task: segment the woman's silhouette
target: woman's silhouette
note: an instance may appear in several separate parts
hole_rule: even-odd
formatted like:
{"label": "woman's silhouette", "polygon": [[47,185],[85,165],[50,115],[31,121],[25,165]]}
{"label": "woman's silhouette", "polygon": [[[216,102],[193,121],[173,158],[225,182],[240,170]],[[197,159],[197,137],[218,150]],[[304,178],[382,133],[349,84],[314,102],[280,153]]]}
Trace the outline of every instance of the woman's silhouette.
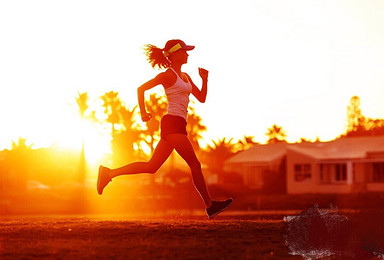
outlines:
{"label": "woman's silhouette", "polygon": [[189,96],[191,93],[200,102],[205,103],[207,93],[208,71],[199,67],[199,74],[202,79],[202,87],[200,90],[193,82],[189,75],[181,71],[182,65],[187,63],[188,55],[187,51],[193,50],[194,46],[186,45],[182,40],[169,40],[163,49],[161,49],[153,45],[146,45],[145,51],[149,61],[153,68],[156,66],[161,69],[166,69],[166,71],[160,73],[154,78],[140,86],[137,91],[138,95],[138,100],[142,119],[145,123],[150,120],[152,116],[147,112],[145,107],[144,92],[158,85],[163,85],[168,102],[167,114],[161,120],[161,138],[151,158],[148,162],[135,162],[113,170],[103,166],[99,167],[97,186],[98,193],[102,194],[104,188],[113,178],[122,175],[145,173],[155,173],[175,149],[187,163],[191,170],[193,182],[205,204],[208,217],[212,218],[224,210],[232,203],[232,198],[225,201],[213,201],[208,191],[201,168],[201,165],[189,140],[186,131]]}

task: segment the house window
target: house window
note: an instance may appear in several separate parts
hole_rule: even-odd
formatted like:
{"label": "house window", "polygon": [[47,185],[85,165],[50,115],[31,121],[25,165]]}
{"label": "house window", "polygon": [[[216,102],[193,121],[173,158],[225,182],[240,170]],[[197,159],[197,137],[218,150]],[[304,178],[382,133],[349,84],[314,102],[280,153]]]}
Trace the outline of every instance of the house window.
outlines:
{"label": "house window", "polygon": [[347,177],[346,164],[335,164],[335,181],[338,182],[343,182],[347,181]]}
{"label": "house window", "polygon": [[373,177],[372,181],[375,182],[384,182],[384,163],[373,163]]}
{"label": "house window", "polygon": [[325,184],[336,184],[345,183],[347,180],[347,165],[344,163],[337,163],[335,164],[320,164],[320,183]]}
{"label": "house window", "polygon": [[295,180],[295,181],[300,182],[306,181],[311,179],[312,176],[311,171],[311,165],[309,164],[296,164],[295,166],[294,164]]}

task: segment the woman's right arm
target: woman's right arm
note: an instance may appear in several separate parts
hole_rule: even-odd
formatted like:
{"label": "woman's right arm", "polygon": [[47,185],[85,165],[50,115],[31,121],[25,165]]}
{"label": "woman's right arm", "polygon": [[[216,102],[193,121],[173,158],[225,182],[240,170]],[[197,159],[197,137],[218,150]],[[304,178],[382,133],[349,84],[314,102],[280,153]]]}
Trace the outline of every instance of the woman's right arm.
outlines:
{"label": "woman's right arm", "polygon": [[142,120],[145,122],[149,121],[151,119],[152,115],[146,111],[145,105],[144,94],[145,91],[151,89],[156,86],[164,83],[165,77],[164,73],[160,73],[154,78],[148,81],[139,87],[138,87],[137,91],[138,97],[138,102],[140,110]]}

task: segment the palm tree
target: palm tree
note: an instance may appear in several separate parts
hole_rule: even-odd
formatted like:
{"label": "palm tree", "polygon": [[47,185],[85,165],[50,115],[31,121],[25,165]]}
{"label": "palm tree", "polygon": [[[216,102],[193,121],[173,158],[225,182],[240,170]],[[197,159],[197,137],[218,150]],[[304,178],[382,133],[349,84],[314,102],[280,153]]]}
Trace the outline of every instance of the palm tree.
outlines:
{"label": "palm tree", "polygon": [[167,102],[165,96],[160,96],[156,94],[151,94],[149,98],[146,103],[146,107],[148,111],[152,116],[152,119],[146,123],[147,129],[142,132],[143,139],[151,149],[151,153],[153,153],[155,148],[155,144],[160,140],[160,122],[162,117],[165,113],[167,109]]}
{"label": "palm tree", "polygon": [[195,150],[199,150],[199,142],[202,138],[202,132],[206,131],[207,127],[206,126],[202,124],[202,118],[198,115],[197,114],[195,110],[191,105],[189,108],[188,119],[187,130],[189,138]]}
{"label": "palm tree", "polygon": [[[78,112],[81,119],[85,120],[88,119],[87,114],[89,107],[88,103],[89,97],[87,92],[81,93],[78,92],[78,96],[76,97],[76,101],[78,108]],[[84,183],[86,176],[86,168],[85,147],[85,136],[84,129],[80,129],[80,130],[82,134],[82,147],[80,155],[79,166],[79,181],[80,183]]]}
{"label": "palm tree", "polygon": [[239,143],[235,144],[237,152],[238,151],[243,151],[248,149],[254,145],[259,143],[255,141],[254,140],[254,136],[247,136],[245,135],[242,139],[238,140],[238,142]]}
{"label": "palm tree", "polygon": [[271,144],[272,143],[277,143],[286,142],[286,137],[287,137],[286,133],[283,129],[283,128],[275,124],[270,128],[269,128],[267,133],[265,134],[268,136],[268,140],[267,143]]}
{"label": "palm tree", "polygon": [[85,117],[86,112],[88,109],[89,108],[88,103],[89,97],[87,92],[81,93],[78,92],[78,97],[76,98],[76,102],[78,106],[78,110],[80,117],[84,119]]}
{"label": "palm tree", "polygon": [[140,130],[140,126],[136,121],[138,116],[137,105],[131,109],[125,106],[119,96],[119,92],[109,91],[99,98],[103,101],[104,113],[107,117],[105,121],[106,122],[111,125],[111,135],[112,137],[111,146],[113,153],[113,162],[118,165],[126,162],[127,158],[131,159],[135,159],[142,156],[144,153],[142,149],[140,149],[140,143],[142,140],[143,131]]}
{"label": "palm tree", "polygon": [[118,96],[118,92],[111,91],[104,94],[104,95],[100,97],[103,102],[104,112],[107,116],[107,117],[106,121],[111,124],[112,132],[112,136],[114,136],[116,131],[115,125],[120,124],[121,121],[119,112],[122,106],[122,102],[120,98]]}
{"label": "palm tree", "polygon": [[347,121],[348,119],[347,133],[345,134],[356,135],[363,134],[364,131],[365,133],[365,127],[366,119],[363,115],[360,106],[360,98],[357,96],[353,96],[350,101],[350,105],[347,108]]}
{"label": "palm tree", "polygon": [[18,141],[17,143],[13,141],[12,142],[12,151],[17,151],[17,152],[21,151],[23,153],[27,151],[33,150],[32,149],[33,144],[28,145],[27,143],[27,139],[25,138],[19,137]]}
{"label": "palm tree", "polygon": [[384,135],[384,119],[374,119],[365,117],[362,112],[360,106],[360,98],[357,96],[353,96],[350,101],[350,103],[347,109],[347,128],[346,132],[343,136],[349,137],[358,136],[375,136]]}
{"label": "palm tree", "polygon": [[134,159],[140,157],[143,152],[139,144],[141,140],[142,131],[139,128],[139,126],[136,121],[137,115],[137,105],[132,109],[127,108],[122,105],[118,112],[121,122],[122,127],[116,131],[112,139],[112,150],[114,154],[114,159],[115,163],[119,164],[126,163],[127,158]]}
{"label": "palm tree", "polygon": [[212,170],[217,171],[221,171],[223,170],[224,162],[232,156],[235,152],[235,146],[232,142],[233,138],[228,139],[225,137],[216,141],[212,141],[213,145],[208,145],[207,149],[207,161],[208,167]]}

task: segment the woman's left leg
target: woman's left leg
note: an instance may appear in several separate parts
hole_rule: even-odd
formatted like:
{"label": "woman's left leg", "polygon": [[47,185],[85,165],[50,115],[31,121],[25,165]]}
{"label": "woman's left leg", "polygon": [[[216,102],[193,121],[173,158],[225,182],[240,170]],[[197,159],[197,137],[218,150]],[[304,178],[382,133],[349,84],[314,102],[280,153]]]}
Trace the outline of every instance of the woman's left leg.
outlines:
{"label": "woman's left leg", "polygon": [[121,175],[126,175],[144,173],[150,173],[152,174],[156,172],[166,160],[169,156],[173,150],[173,147],[166,141],[161,139],[155,149],[154,153],[151,158],[148,162],[138,162],[132,163],[116,169],[109,169],[100,165],[99,170],[97,184],[97,190],[100,195],[103,193],[103,190],[108,183],[114,178]]}
{"label": "woman's left leg", "polygon": [[154,174],[162,165],[167,159],[173,151],[173,147],[166,141],[161,139],[159,143],[158,143],[152,156],[148,162],[136,162],[123,166],[119,168],[113,169],[110,170],[109,175],[112,178],[122,175],[138,174],[143,173],[149,173]]}

